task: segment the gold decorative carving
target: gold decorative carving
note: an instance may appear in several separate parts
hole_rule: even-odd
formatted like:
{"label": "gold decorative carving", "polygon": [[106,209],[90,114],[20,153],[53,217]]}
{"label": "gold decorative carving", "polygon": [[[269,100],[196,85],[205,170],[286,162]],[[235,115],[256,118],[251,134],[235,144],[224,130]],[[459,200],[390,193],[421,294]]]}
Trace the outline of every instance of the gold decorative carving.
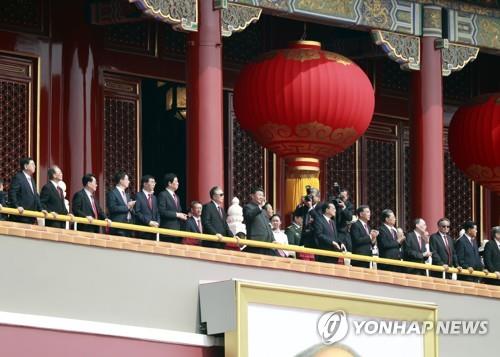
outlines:
{"label": "gold decorative carving", "polygon": [[345,65],[349,65],[353,62],[349,59],[341,55],[336,53],[330,52],[325,51],[324,54],[326,59]]}
{"label": "gold decorative carving", "polygon": [[471,165],[466,171],[470,178],[471,178],[475,181],[477,181],[491,189],[496,190],[494,191],[500,192],[500,168],[499,166],[492,168],[479,165]]}
{"label": "gold decorative carving", "polygon": [[322,58],[322,57],[329,61],[336,62],[343,65],[351,65],[353,62],[349,59],[339,54],[331,52],[326,51],[322,51],[318,49],[308,48],[299,48],[297,49],[286,49],[271,51],[260,56],[257,61],[263,61],[271,59],[275,57],[280,54],[284,56],[288,60],[300,61],[301,62],[312,60],[317,60]]}
{"label": "gold decorative carving", "polygon": [[359,135],[354,128],[339,128],[334,130],[329,126],[316,122],[310,122],[292,127],[285,125],[270,123],[263,125],[259,130],[259,139],[262,144],[272,150],[278,152],[284,156],[299,155],[305,155],[315,157],[326,157],[331,156],[336,153],[342,151],[354,143],[356,139]]}
{"label": "gold decorative carving", "polygon": [[357,1],[353,0],[331,0],[327,1],[307,0],[296,0],[293,7],[307,13],[313,13],[325,15],[338,17],[348,19],[355,20],[357,16],[355,8]]}
{"label": "gold decorative carving", "polygon": [[246,28],[252,23],[258,21],[262,12],[262,8],[251,7],[242,5],[234,4],[229,4],[227,9],[222,9],[221,15],[222,29],[222,36],[229,37],[234,32],[238,32],[242,31]]}
{"label": "gold decorative carving", "polygon": [[420,70],[420,37],[400,34],[394,32],[378,30],[371,31],[374,40],[377,45],[381,46],[384,51],[390,58],[400,64],[400,68],[407,70]]}
{"label": "gold decorative carving", "polygon": [[175,28],[190,31],[197,31],[198,23],[198,0],[129,0],[130,3],[134,3],[146,14],[164,22],[172,24]]}
{"label": "gold decorative carving", "polygon": [[449,76],[453,72],[458,71],[464,68],[467,63],[475,60],[479,52],[479,48],[471,46],[455,44],[450,43],[447,48],[442,48],[442,76]]}
{"label": "gold decorative carving", "polygon": [[388,8],[384,1],[380,0],[374,0],[370,1],[363,1],[363,7],[362,16],[365,18],[369,18],[371,23],[372,23],[378,27],[383,28],[390,28],[392,21],[390,13]]}

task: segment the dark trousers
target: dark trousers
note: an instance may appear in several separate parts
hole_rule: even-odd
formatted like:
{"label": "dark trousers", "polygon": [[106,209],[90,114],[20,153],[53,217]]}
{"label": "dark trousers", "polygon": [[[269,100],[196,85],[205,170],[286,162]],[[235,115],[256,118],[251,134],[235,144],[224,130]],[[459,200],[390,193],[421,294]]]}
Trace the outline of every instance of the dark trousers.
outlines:
{"label": "dark trousers", "polygon": [[485,284],[495,285],[500,286],[500,279],[495,279],[487,278],[483,279],[483,281]]}
{"label": "dark trousers", "polygon": [[183,239],[181,237],[177,237],[164,235],[160,235],[160,241],[165,242],[169,242],[174,243],[181,244]]}
{"label": "dark trousers", "polygon": [[370,262],[359,261],[357,260],[351,259],[351,266],[362,267],[366,268],[370,268]]}
{"label": "dark trousers", "polygon": [[225,247],[225,243],[220,242],[216,242],[204,240],[202,240],[201,245],[205,247],[209,247],[213,248],[224,249]]}
{"label": "dark trousers", "polygon": [[277,252],[275,250],[266,248],[252,247],[248,246],[242,251],[249,253],[261,254],[265,255],[274,256],[278,256]]}
{"label": "dark trousers", "polygon": [[136,232],[137,239],[138,238],[148,240],[156,240],[156,235],[155,233],[141,232]]}
{"label": "dark trousers", "polygon": [[36,218],[31,217],[27,217],[14,215],[10,215],[10,216],[9,220],[15,222],[23,223],[28,224],[34,225],[38,223],[37,222]]}
{"label": "dark trousers", "polygon": [[393,265],[381,264],[377,264],[377,269],[382,270],[396,272],[405,273],[407,268],[398,266]]}
{"label": "dark trousers", "polygon": [[95,233],[100,233],[100,226],[97,226],[85,224],[77,224],[77,230],[80,231]]}
{"label": "dark trousers", "polygon": [[473,276],[458,274],[457,276],[457,280],[464,281],[474,282],[478,283],[480,282],[480,278]]}
{"label": "dark trousers", "polygon": [[45,226],[49,227],[65,229],[66,225],[66,222],[62,221],[51,220],[49,219],[45,219]]}
{"label": "dark trousers", "polygon": [[338,258],[334,257],[324,256],[319,255],[315,255],[315,258],[317,262],[322,262],[326,263],[337,264],[338,262]]}
{"label": "dark trousers", "polygon": [[[442,272],[434,271],[429,271],[429,275],[432,277],[439,278],[443,278],[443,274]],[[446,275],[445,279],[451,280],[452,278],[452,274],[450,273],[446,273]]]}

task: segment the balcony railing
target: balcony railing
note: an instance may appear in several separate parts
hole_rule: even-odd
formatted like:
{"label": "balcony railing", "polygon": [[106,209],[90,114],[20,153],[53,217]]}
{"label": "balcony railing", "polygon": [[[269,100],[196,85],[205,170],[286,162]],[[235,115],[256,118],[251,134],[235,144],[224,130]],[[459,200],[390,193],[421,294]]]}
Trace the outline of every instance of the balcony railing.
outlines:
{"label": "balcony railing", "polygon": [[108,221],[94,219],[90,222],[87,218],[68,215],[54,215],[50,214],[46,215],[42,212],[25,210],[21,215],[17,209],[12,208],[2,207],[0,213],[4,214],[36,218],[43,218],[53,220],[74,223],[73,229],[77,231],[77,225],[82,224],[122,229],[133,231],[151,233],[156,234],[156,240],[160,241],[160,235],[165,235],[175,237],[187,238],[217,242],[236,244],[241,247],[245,246],[273,249],[278,249],[316,255],[383,264],[401,267],[448,273],[453,273],[481,278],[499,279],[495,273],[485,271],[477,271],[466,269],[459,269],[451,267],[445,270],[444,266],[412,262],[401,260],[387,259],[374,256],[367,256],[354,254],[347,252],[337,252],[319,249],[302,247],[302,246],[263,242],[249,239],[244,239],[229,237],[218,237],[214,235],[204,234],[138,225],[114,222],[109,223]]}

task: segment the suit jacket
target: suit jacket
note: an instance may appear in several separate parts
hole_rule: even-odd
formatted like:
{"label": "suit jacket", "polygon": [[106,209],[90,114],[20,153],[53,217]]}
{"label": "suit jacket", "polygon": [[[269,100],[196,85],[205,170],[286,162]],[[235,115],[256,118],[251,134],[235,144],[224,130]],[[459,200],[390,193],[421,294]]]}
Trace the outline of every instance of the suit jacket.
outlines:
{"label": "suit jacket", "polygon": [[300,245],[302,230],[302,228],[292,223],[292,224],[288,226],[285,230],[289,244],[294,245]]}
{"label": "suit jacket", "polygon": [[59,214],[64,214],[64,215],[68,214],[64,200],[64,198],[57,189],[52,182],[49,182],[43,186],[40,195],[40,200],[42,208],[50,212],[55,212]]}
{"label": "suit jacket", "polygon": [[[370,235],[366,231],[364,227],[362,221],[358,220],[351,226],[350,233],[352,244],[352,253],[361,255],[372,256],[372,243]],[[370,228],[368,225],[368,231]]]}
{"label": "suit jacket", "polygon": [[396,239],[394,239],[393,235],[385,225],[386,224],[382,224],[382,225],[379,229],[379,234],[377,237],[377,244],[379,252],[379,256],[382,258],[394,259],[399,260],[401,259],[400,246]]}
{"label": "suit jacket", "polygon": [[338,235],[334,219],[333,217],[331,221],[333,225],[330,224],[323,215],[320,215],[315,218],[313,225],[314,225],[314,234],[316,243],[318,248],[328,250],[332,250],[339,251],[333,246],[332,242],[336,242],[340,245],[342,242]]}
{"label": "suit jacket", "polygon": [[177,218],[176,214],[182,212],[182,208],[181,206],[179,197],[177,195],[178,204],[176,204],[171,194],[167,190],[163,190],[158,196],[158,206],[160,217],[160,227],[170,229],[177,230],[181,230],[181,220]]}
{"label": "suit jacket", "polygon": [[40,211],[42,208],[40,201],[39,195],[36,191],[36,185],[34,180],[32,177],[31,180],[33,191],[30,186],[28,180],[23,172],[18,172],[12,179],[8,195],[11,207],[15,208],[22,207],[26,210]]}
{"label": "suit jacket", "polygon": [[206,233],[205,230],[203,223],[202,224],[202,229],[205,231],[201,232],[198,226],[194,217],[189,217],[186,222],[186,225],[185,230],[189,232],[198,233]]}
{"label": "suit jacket", "polygon": [[[5,208],[6,204],[6,200],[7,202],[6,196],[6,192],[2,191],[0,191],[0,205],[4,206]],[[3,214],[0,214],[0,221],[8,219],[7,218],[7,216]]]}
{"label": "suit jacket", "polygon": [[[91,202],[87,194],[84,189],[82,189],[74,194],[72,202],[72,211],[75,216],[81,217],[85,217],[90,216],[94,217],[94,213],[92,207]],[[83,231],[99,233],[101,227],[92,225],[82,224],[78,224],[77,226],[78,230]],[[98,215],[98,219],[102,220],[106,219],[106,215],[105,215],[96,198],[94,198],[94,201]]]}
{"label": "suit jacket", "polygon": [[484,255],[483,253],[485,267],[488,271],[493,272],[500,271],[500,250],[497,243],[494,239],[490,239],[486,244],[484,248]]}
{"label": "suit jacket", "polygon": [[453,239],[448,236],[446,237],[448,244],[448,249],[445,245],[442,237],[440,233],[436,232],[430,236],[429,243],[430,249],[432,253],[432,265],[442,265],[446,264],[450,266],[457,267],[458,265],[458,260],[455,249]]}
{"label": "suit jacket", "polygon": [[204,232],[203,233],[215,235],[217,233],[227,237],[233,237],[234,235],[230,229],[226,221],[227,215],[223,208],[222,211],[222,218],[217,208],[215,203],[212,201],[203,206],[202,214],[201,218]]}
{"label": "suit jacket", "polygon": [[136,194],[136,202],[134,208],[136,223],[142,225],[149,226],[149,222],[154,221],[160,223],[160,219],[157,200],[156,196],[152,193],[152,209],[149,207],[147,198],[144,192],[141,191]]}
{"label": "suit jacket", "polygon": [[248,239],[250,239],[272,243],[274,240],[274,236],[267,216],[265,211],[260,208],[256,203],[250,202],[245,205],[243,209],[244,221],[246,225],[247,235]]}
{"label": "suit jacket", "polygon": [[475,270],[482,270],[483,266],[480,257],[477,244],[471,244],[467,236],[463,235],[455,242],[455,247],[458,260],[458,264],[465,269],[471,267]]}
{"label": "suit jacket", "polygon": [[[128,216],[131,212],[128,207],[125,203],[121,194],[117,187],[112,190],[107,192],[106,197],[106,204],[108,211],[110,219],[114,222],[128,223]],[[125,193],[127,202],[131,201],[129,193]]]}
{"label": "suit jacket", "polygon": [[424,263],[426,259],[423,254],[426,252],[424,237],[421,237],[421,246],[419,246],[418,239],[415,231],[412,231],[407,234],[406,239],[403,243],[403,260],[410,261],[420,263]]}
{"label": "suit jacket", "polygon": [[313,222],[317,217],[321,215],[320,209],[321,203],[317,203],[315,207],[309,210],[309,207],[303,205],[300,209],[300,212],[303,218],[303,225],[302,229],[300,245],[307,247],[311,247],[313,248],[317,246],[315,241],[314,228]]}
{"label": "suit jacket", "polygon": [[[483,256],[486,269],[491,272],[496,272],[500,271],[500,250],[497,243],[494,239],[490,239],[486,244],[484,248]],[[484,283],[500,286],[500,279],[486,278],[488,279],[484,279]]]}

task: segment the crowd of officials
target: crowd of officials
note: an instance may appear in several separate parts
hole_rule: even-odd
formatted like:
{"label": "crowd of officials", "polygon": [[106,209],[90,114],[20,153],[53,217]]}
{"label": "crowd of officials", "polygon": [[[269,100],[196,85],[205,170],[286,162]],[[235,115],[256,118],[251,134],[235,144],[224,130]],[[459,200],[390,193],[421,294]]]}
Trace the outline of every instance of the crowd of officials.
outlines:
{"label": "crowd of officials", "polygon": [[[349,198],[349,192],[337,186],[333,196],[322,202],[320,192],[314,188],[308,188],[307,192],[293,213],[292,222],[285,231],[281,230],[282,219],[266,201],[264,190],[260,188],[252,189],[249,201],[243,207],[244,231],[234,232],[229,228],[224,203],[224,193],[221,187],[215,185],[209,192],[211,200],[204,204],[198,201],[191,202],[189,213],[185,212],[176,193],[179,186],[178,177],[172,173],[164,175],[165,188],[155,195],[156,179],[150,175],[144,175],[141,179],[141,188],[133,200],[127,191],[130,183],[127,173],[119,172],[114,175],[114,187],[106,193],[106,212],[100,205],[95,196],[98,181],[92,173],[82,177],[82,189],[74,194],[70,205],[65,198],[65,188],[62,170],[56,166],[49,168],[47,175],[48,181],[38,194],[34,178],[36,167],[33,158],[22,158],[20,162],[20,170],[11,180],[7,196],[0,179],[0,207],[7,205],[18,210],[20,215],[0,215],[0,220],[4,219],[31,224],[35,224],[37,219],[21,215],[25,210],[40,211],[44,213],[46,226],[66,228],[67,222],[53,220],[56,214],[84,217],[91,223],[95,219],[163,228],[215,235],[219,237],[239,237],[271,243],[289,244],[340,252],[344,251],[366,256],[376,255],[383,258],[433,264],[443,266],[446,271],[451,268],[494,272],[500,278],[500,226],[494,227],[481,255],[477,238],[477,225],[471,221],[463,223],[461,234],[455,239],[449,235],[451,222],[446,218],[439,219],[436,233],[429,234],[426,222],[421,218],[414,219],[411,230],[406,233],[396,225],[396,218],[393,210],[385,209],[381,212],[381,225],[375,229],[370,226],[371,213],[369,205],[361,205],[355,210]],[[247,252],[320,261],[330,263],[340,263],[338,258],[319,255],[313,256],[284,249],[270,249],[245,246],[243,250]],[[397,265],[377,264],[379,269],[423,275],[429,274],[437,277],[452,278],[451,273],[429,272],[424,269],[407,269]],[[107,227],[109,234],[155,240],[155,234]],[[77,230],[99,233],[101,227],[89,224],[77,224]],[[225,244],[219,241],[201,241],[205,247],[226,248]],[[183,239],[179,237],[162,235],[161,240],[182,244]],[[350,265],[369,268],[372,263],[352,260]],[[480,282],[478,277],[459,274],[458,279]],[[483,279],[487,283],[500,285],[500,279]]]}

